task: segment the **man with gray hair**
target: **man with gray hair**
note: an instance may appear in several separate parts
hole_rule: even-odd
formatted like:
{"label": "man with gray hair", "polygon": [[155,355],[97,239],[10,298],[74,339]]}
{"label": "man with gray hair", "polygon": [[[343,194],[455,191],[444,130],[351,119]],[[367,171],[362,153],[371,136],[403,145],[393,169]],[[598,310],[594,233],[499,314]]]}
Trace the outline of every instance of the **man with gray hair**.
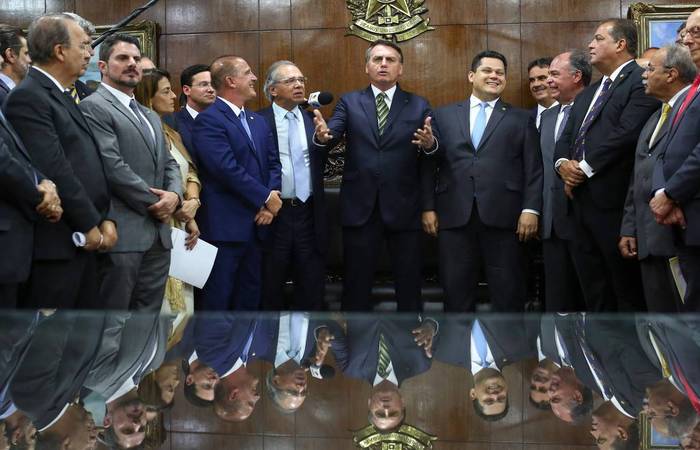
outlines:
{"label": "man with gray hair", "polygon": [[[93,92],[84,82],[78,79],[71,90],[71,95],[77,104]],[[96,34],[96,29],[93,23],[74,13],[70,12],[62,13],[73,18],[85,32],[92,41],[92,36]]]}
{"label": "man with gray hair", "polygon": [[[258,112],[267,120],[278,149],[282,172],[282,195],[283,205],[272,227],[271,234],[264,246],[262,296],[263,308],[271,310],[282,310],[289,306],[294,310],[320,310],[324,297],[326,230],[326,216],[323,177],[326,153],[313,144],[313,114],[299,107],[305,100],[306,78],[293,62],[284,60],[273,63],[268,70],[264,86],[265,95],[273,105]],[[295,290],[291,305],[284,304],[283,291],[289,269],[293,275]]]}
{"label": "man with gray hair", "polygon": [[72,17],[60,14],[40,16],[30,24],[27,41],[33,64],[24,80],[9,95],[5,105],[7,117],[24,143],[36,168],[55,183],[61,196],[64,212],[62,220],[56,223],[40,222],[36,224],[32,268],[25,300],[23,307],[74,307],[88,308],[99,307],[95,250],[106,251],[117,242],[116,224],[106,218],[111,202],[103,165],[98,148],[98,141],[85,118],[68,95],[68,89],[86,69],[92,53],[89,37]]}
{"label": "man with gray hair", "polygon": [[696,74],[696,70],[687,48],[674,44],[660,49],[650,58],[642,76],[645,87],[645,93],[662,101],[662,107],[651,116],[642,130],[637,144],[634,171],[630,181],[620,233],[619,249],[623,257],[639,259],[644,291],[648,310],[652,312],[674,312],[680,310],[681,304],[678,292],[674,285],[668,259],[676,255],[671,228],[656,223],[648,204],[652,177],[655,163],[661,153],[669,130],[669,119],[680,104],[679,100],[688,90]]}

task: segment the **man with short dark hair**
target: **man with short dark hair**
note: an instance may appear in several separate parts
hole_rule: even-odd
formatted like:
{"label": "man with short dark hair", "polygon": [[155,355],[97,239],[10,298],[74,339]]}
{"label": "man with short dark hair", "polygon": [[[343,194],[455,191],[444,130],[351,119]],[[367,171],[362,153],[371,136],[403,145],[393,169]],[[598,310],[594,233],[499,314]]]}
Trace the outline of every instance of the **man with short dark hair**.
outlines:
{"label": "man with short dark hair", "polygon": [[160,310],[164,295],[170,260],[171,239],[169,221],[171,216],[181,204],[182,182],[177,162],[172,157],[165,141],[160,119],[153,111],[137,103],[133,93],[142,76],[139,63],[141,55],[138,39],[124,34],[113,34],[101,43],[98,67],[102,75],[102,83],[95,93],[86,98],[80,105],[96,135],[112,194],[112,207],[109,215],[119,224],[121,237],[116,246],[103,256],[101,271],[103,278],[100,295],[104,308],[123,309]]}
{"label": "man with short dark hair", "polygon": [[190,154],[194,154],[195,149],[192,143],[192,129],[197,115],[213,104],[216,99],[216,92],[212,85],[210,67],[202,64],[197,64],[185,68],[181,74],[180,78],[182,93],[185,101],[181,109],[173,114],[175,121],[175,126]]}
{"label": "man with short dark hair", "polygon": [[644,124],[658,106],[658,101],[645,95],[641,77],[643,71],[634,61],[637,48],[637,32],[633,21],[613,19],[601,22],[588,46],[592,64],[604,75],[602,80],[588,87],[576,97],[569,119],[555,150],[555,169],[565,183],[565,193],[569,199],[576,229],[575,235],[576,251],[573,255],[577,273],[580,279],[587,311],[632,311],[644,308],[639,269],[636,262],[623,259],[617,248],[622,213],[634,159],[634,147]]}
{"label": "man with short dark hair", "polygon": [[668,259],[676,255],[672,229],[657,223],[648,205],[652,184],[652,178],[655,164],[660,155],[667,137],[670,123],[669,118],[673,113],[674,106],[679,107],[682,99],[696,75],[696,68],[686,48],[674,44],[660,49],[650,58],[643,74],[646,94],[663,102],[662,108],[651,116],[642,130],[637,145],[633,176],[630,181],[620,233],[619,249],[623,257],[639,260],[647,308],[651,312],[673,312],[680,311],[682,306],[669,264]]}
{"label": "man with short dark hair", "polygon": [[9,95],[5,104],[6,115],[27,149],[36,168],[55,183],[61,198],[64,211],[61,221],[54,223],[38,222],[35,231],[32,269],[22,306],[33,307],[102,308],[103,304],[98,295],[97,256],[92,252],[109,250],[117,241],[116,225],[108,216],[111,203],[103,162],[98,147],[98,137],[68,94],[69,88],[86,69],[91,55],[90,39],[75,20],[61,13],[36,18],[30,26],[27,41],[33,64],[26,77]]}
{"label": "man with short dark hair", "polygon": [[425,200],[423,219],[427,232],[438,237],[441,282],[445,291],[445,311],[475,311],[477,286],[484,265],[493,312],[522,312],[526,298],[525,274],[521,243],[535,237],[542,205],[543,166],[539,150],[538,135],[533,118],[524,110],[504,103],[500,98],[506,86],[507,60],[501,53],[488,50],[474,56],[468,76],[472,89],[469,99],[439,108],[435,113],[435,127],[441,139],[438,155],[429,171],[423,193]]}
{"label": "man with short dark hair", "polygon": [[605,402],[593,412],[591,424],[590,433],[594,438],[599,448],[609,448],[612,450],[639,450],[639,434],[638,423],[636,417],[629,417],[623,414],[610,402]]}
{"label": "man with short dark hair", "polygon": [[541,117],[542,113],[551,107],[556,106],[557,102],[553,97],[547,83],[547,79],[549,74],[549,67],[552,61],[551,57],[543,57],[534,60],[529,63],[527,68],[530,94],[536,102],[537,106],[533,110],[536,128],[540,131]]}
{"label": "man with short dark hair", "polygon": [[[299,68],[290,61],[277,61],[269,68],[264,87],[265,93],[273,105],[258,112],[268,121],[278,150],[281,164],[281,188],[283,205],[266,242],[263,261],[263,307],[268,310],[281,310],[286,309],[311,311],[323,309],[325,281],[325,256],[327,239],[327,222],[324,191],[324,170],[327,153],[313,144],[314,129],[312,113],[301,109],[300,104],[305,101],[306,80]],[[294,286],[293,298],[290,305],[285,305],[284,290],[288,274],[292,275]]]}
{"label": "man with short dark hair", "polygon": [[24,79],[31,63],[31,59],[28,53],[28,48],[26,39],[22,34],[20,29],[3,24],[0,24],[0,55],[3,61],[0,65],[0,108],[4,103],[5,99],[11,90]]}
{"label": "man with short dark hair", "polygon": [[[672,227],[675,236],[679,263],[686,285],[683,307],[683,311],[692,312],[700,312],[700,197],[700,144],[700,114],[696,114],[696,107],[700,102],[698,94],[700,83],[700,75],[696,75],[692,85],[672,119],[670,131],[655,167],[653,183],[653,195],[650,206],[658,222]],[[696,9],[687,19],[683,43],[689,50],[696,67],[700,70],[700,9]]]}
{"label": "man with short dark hair", "polygon": [[426,99],[403,90],[398,83],[403,71],[403,54],[401,48],[391,41],[379,40],[371,44],[365,52],[365,71],[371,84],[365,89],[343,95],[336,105],[334,113],[327,125],[316,109],[316,142],[329,145],[346,136],[346,147],[344,169],[340,198],[340,219],[343,230],[343,245],[344,265],[342,310],[370,310],[373,306],[371,299],[374,274],[382,243],[386,241],[391,256],[396,300],[400,311],[416,311],[422,309],[421,287],[422,279],[421,235],[420,231],[422,206],[420,186],[422,160],[434,152],[438,145],[431,128],[431,109]]}

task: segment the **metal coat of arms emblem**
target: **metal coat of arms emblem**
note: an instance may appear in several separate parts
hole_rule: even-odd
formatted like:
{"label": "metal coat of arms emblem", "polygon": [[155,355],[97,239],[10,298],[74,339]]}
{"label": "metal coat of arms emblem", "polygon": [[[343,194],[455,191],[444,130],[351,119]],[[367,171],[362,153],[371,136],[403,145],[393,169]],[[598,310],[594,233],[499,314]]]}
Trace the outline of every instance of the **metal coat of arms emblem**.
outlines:
{"label": "metal coat of arms emblem", "polygon": [[433,441],[437,440],[438,437],[430,435],[419,429],[410,425],[402,424],[398,430],[388,433],[380,433],[374,426],[370,425],[354,433],[353,441],[356,447],[361,449],[376,450],[429,450],[433,448]]}
{"label": "metal coat of arms emblem", "polygon": [[354,35],[371,42],[381,38],[390,40],[394,39],[399,42],[408,40],[434,28],[429,26],[429,18],[424,18],[420,15],[427,13],[428,9],[424,6],[425,0],[346,0],[347,6],[352,15],[352,22],[349,26],[347,34]]}

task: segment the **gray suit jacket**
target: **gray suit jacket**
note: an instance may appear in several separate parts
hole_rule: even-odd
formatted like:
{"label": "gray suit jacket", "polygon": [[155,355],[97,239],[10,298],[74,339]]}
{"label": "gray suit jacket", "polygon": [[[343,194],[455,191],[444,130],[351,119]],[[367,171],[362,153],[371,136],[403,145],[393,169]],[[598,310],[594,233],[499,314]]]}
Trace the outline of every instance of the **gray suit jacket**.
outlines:
{"label": "gray suit jacket", "polygon": [[[652,188],[652,177],[656,161],[667,137],[668,127],[674,114],[670,114],[650,148],[649,144],[650,138],[659,120],[661,113],[661,108],[649,118],[640,134],[635,155],[634,172],[631,178],[624,208],[624,214],[620,232],[620,236],[636,237],[637,243],[638,258],[643,259],[650,255],[659,256],[672,256],[676,255],[672,228],[657,223],[649,207],[649,199]],[[683,102],[677,101],[674,110]]]}
{"label": "gray suit jacket", "polygon": [[106,88],[100,86],[95,93],[80,103],[80,107],[87,119],[98,142],[104,165],[105,172],[113,198],[112,207],[108,217],[117,223],[119,238],[117,243],[110,252],[144,252],[152,246],[155,238],[160,238],[164,248],[171,248],[170,225],[159,222],[146,211],[149,206],[158,201],[158,197],[148,189],[152,187],[173,192],[182,197],[182,182],[178,164],[171,155],[163,134],[161,121],[156,113],[140,105],[140,110],[148,120],[155,133],[156,140],[154,148],[151,139],[144,134],[132,112],[118,101]]}
{"label": "gray suit jacket", "polygon": [[541,213],[541,223],[540,230],[542,239],[550,239],[553,229],[559,238],[570,240],[574,238],[574,226],[571,216],[567,214],[568,202],[564,192],[564,183],[554,170],[554,154],[556,143],[555,137],[556,123],[561,105],[544,110],[541,116],[540,129],[540,144],[544,169],[543,186],[543,209]]}

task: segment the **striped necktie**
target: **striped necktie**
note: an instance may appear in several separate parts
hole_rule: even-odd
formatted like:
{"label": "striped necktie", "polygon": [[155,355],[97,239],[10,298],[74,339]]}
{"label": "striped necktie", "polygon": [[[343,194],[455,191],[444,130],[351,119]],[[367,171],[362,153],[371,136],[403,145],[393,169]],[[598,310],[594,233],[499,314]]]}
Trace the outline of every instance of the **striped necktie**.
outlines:
{"label": "striped necktie", "polygon": [[376,97],[377,118],[378,122],[378,126],[379,134],[382,135],[384,131],[386,125],[389,112],[389,109],[386,103],[387,94],[381,91]]}
{"label": "striped necktie", "polygon": [[579,130],[573,146],[574,159],[580,161],[584,159],[585,155],[585,138],[588,130],[595,119],[599,114],[606,99],[612,82],[612,78],[606,78],[602,86],[602,88],[592,107],[586,116]]}
{"label": "striped necktie", "polygon": [[378,349],[378,364],[377,371],[378,375],[382,378],[386,378],[390,373],[389,369],[390,359],[388,348],[383,333],[380,333],[380,337]]}

